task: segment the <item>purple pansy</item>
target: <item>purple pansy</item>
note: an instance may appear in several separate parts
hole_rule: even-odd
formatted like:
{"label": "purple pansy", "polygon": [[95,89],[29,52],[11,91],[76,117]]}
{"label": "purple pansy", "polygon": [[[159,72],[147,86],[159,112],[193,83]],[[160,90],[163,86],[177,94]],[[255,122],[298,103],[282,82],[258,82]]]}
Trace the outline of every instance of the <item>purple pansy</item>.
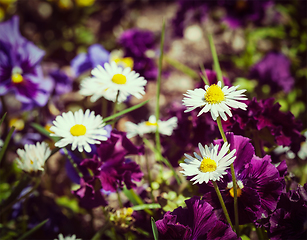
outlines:
{"label": "purple pansy", "polygon": [[98,66],[99,65],[103,66],[105,62],[109,62],[110,54],[110,53],[99,44],[92,44],[88,49],[88,53],[81,53],[76,56],[71,62],[71,66],[73,70],[76,77],[77,77],[84,72],[88,70],[90,70]]}
{"label": "purple pansy", "polygon": [[155,41],[154,34],[150,31],[141,30],[137,29],[129,29],[122,33],[119,39],[119,43],[124,47],[125,57],[129,57],[133,58],[134,62],[133,70],[137,72],[147,80],[153,80],[157,78],[158,70],[153,59],[146,56],[147,50],[155,50]]}
{"label": "purple pansy", "polygon": [[295,118],[291,112],[286,113],[279,111],[280,105],[279,103],[275,103],[273,98],[257,101],[255,98],[251,101],[245,103],[248,105],[246,112],[235,108],[232,113],[233,117],[228,119],[223,126],[227,131],[231,131],[236,134],[245,135],[258,139],[260,141],[260,145],[264,145],[268,147],[271,147],[275,145],[290,146],[291,150],[296,154],[300,149],[300,144],[306,139],[300,132],[302,129],[302,124],[294,119]]}
{"label": "purple pansy", "polygon": [[176,209],[172,212],[168,211],[161,220],[156,221],[156,225],[159,233],[159,239],[184,239],[188,240],[205,239],[239,239],[236,235],[232,230],[230,226],[226,224],[219,220],[215,214],[211,205],[205,201],[199,199],[199,197],[194,197],[186,201],[187,208],[180,207]]}
{"label": "purple pansy", "polygon": [[183,37],[183,33],[185,28],[190,24],[194,22],[200,22],[204,20],[210,7],[214,7],[216,5],[216,1],[209,1],[189,0],[179,0],[178,3],[179,6],[176,15],[174,19],[172,19],[172,24],[174,31],[174,35],[178,37]]}
{"label": "purple pansy", "polygon": [[236,28],[240,26],[244,25],[249,22],[253,22],[255,24],[259,25],[263,19],[264,18],[266,9],[272,1],[270,0],[233,0],[231,1],[227,0],[218,0],[218,4],[226,9],[226,16],[223,20],[232,28]]}
{"label": "purple pansy", "polygon": [[54,70],[49,73],[49,75],[53,78],[55,85],[54,89],[56,95],[61,95],[72,91],[72,80],[67,74],[62,71],[58,70]]}
{"label": "purple pansy", "polygon": [[[80,166],[91,171],[92,175],[81,178],[81,188],[74,192],[74,194],[78,195],[82,201],[86,201],[84,199],[91,198],[95,207],[97,203],[96,198],[101,199],[101,190],[115,192],[124,185],[129,189],[137,187],[135,183],[142,179],[143,175],[138,164],[137,164],[125,156],[130,155],[140,155],[144,153],[144,146],[140,147],[136,146],[126,137],[126,133],[115,130],[112,130],[110,138],[107,141],[101,142],[92,158],[85,159],[81,162]],[[93,205],[90,204],[86,206],[88,208]],[[88,192],[90,195],[86,195]]]}
{"label": "purple pansy", "polygon": [[[227,136],[227,140],[230,145],[230,151],[236,148],[234,167],[237,183],[239,218],[240,224],[250,223],[255,221],[264,216],[267,216],[275,210],[280,196],[285,186],[285,182],[283,176],[280,175],[280,171],[271,163],[270,155],[260,158],[254,155],[254,147],[249,143],[249,139],[241,136],[237,136],[230,133]],[[221,181],[218,182],[220,190],[231,218],[234,220],[233,205],[232,179],[230,170],[228,169],[226,174]],[[215,209],[221,209],[217,196],[212,186],[208,185],[204,186],[201,186],[201,191],[205,192],[203,199],[208,201]],[[221,140],[214,141],[222,145],[223,141]]]}
{"label": "purple pansy", "polygon": [[303,186],[299,186],[296,190],[292,190],[286,193],[282,194],[276,210],[270,217],[268,227],[267,229],[269,238],[273,240],[284,239],[306,239],[307,235],[307,227],[306,229],[307,221],[307,183]]}
{"label": "purple pansy", "polygon": [[286,56],[281,53],[274,52],[270,52],[260,61],[253,66],[250,71],[250,78],[259,80],[260,85],[269,84],[271,93],[275,93],[279,91],[283,91],[287,93],[291,91],[294,85],[294,79],[291,74],[290,69],[291,62]]}
{"label": "purple pansy", "polygon": [[19,31],[19,16],[15,16],[9,20],[0,24],[0,95],[5,95],[11,92],[15,94],[16,99],[20,101],[23,105],[23,110],[28,110],[36,106],[45,106],[47,102],[53,86],[52,79],[44,78],[41,67],[39,64],[45,53],[44,51],[38,48],[31,42],[30,42],[22,36]]}

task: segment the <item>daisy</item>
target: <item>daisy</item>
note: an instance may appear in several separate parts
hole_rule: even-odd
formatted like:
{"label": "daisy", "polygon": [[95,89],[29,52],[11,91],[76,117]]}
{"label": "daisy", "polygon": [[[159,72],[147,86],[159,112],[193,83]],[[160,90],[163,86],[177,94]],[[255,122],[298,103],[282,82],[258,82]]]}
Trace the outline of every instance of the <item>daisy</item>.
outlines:
{"label": "daisy", "polygon": [[151,115],[148,121],[144,121],[138,124],[135,124],[131,122],[126,122],[125,124],[127,132],[127,138],[131,138],[137,135],[142,136],[147,133],[152,133],[156,132],[156,129],[158,125],[159,127],[159,133],[165,135],[170,136],[175,128],[177,127],[177,121],[178,121],[177,117],[173,117],[165,121],[158,120],[158,122],[156,121],[156,117],[153,115]]}
{"label": "daisy", "polygon": [[78,147],[79,152],[83,152],[83,148],[87,152],[91,152],[91,148],[89,144],[96,144],[106,140],[107,140],[107,130],[104,129],[104,123],[102,117],[99,115],[95,116],[95,112],[87,109],[84,114],[82,108],[80,110],[74,113],[70,111],[59,116],[53,121],[53,126],[49,130],[55,133],[49,135],[52,136],[62,137],[62,139],[55,143],[55,146],[60,148],[64,147],[69,144],[73,144],[72,145],[71,149],[74,150]]}
{"label": "daisy", "polygon": [[44,142],[40,143],[38,141],[36,145],[32,144],[31,145],[27,144],[25,146],[23,151],[23,149],[19,149],[17,150],[18,158],[16,158],[17,164],[18,167],[23,170],[27,172],[31,172],[44,171],[44,165],[46,160],[47,160],[51,153],[51,151],[47,143]]}
{"label": "daisy", "polygon": [[[93,77],[89,79],[85,79],[86,83],[82,84],[81,82],[81,88],[80,93],[86,96],[93,95],[92,101],[102,97],[114,102],[116,101],[117,93],[119,92],[118,98],[118,102],[122,102],[126,100],[128,96],[132,95],[139,99],[142,98],[145,93],[144,88],[147,82],[144,78],[139,76],[139,74],[134,71],[131,71],[131,67],[123,68],[117,65],[113,60],[113,62],[104,64],[104,68],[100,65],[95,68],[91,71]],[[85,87],[86,84],[86,90],[83,90]]]}
{"label": "daisy", "polygon": [[229,107],[236,108],[240,108],[246,111],[247,105],[238,101],[239,100],[248,100],[243,93],[246,91],[245,89],[239,90],[236,89],[240,86],[233,86],[229,88],[228,86],[221,87],[221,83],[220,80],[216,86],[216,84],[210,85],[205,85],[205,89],[199,88],[192,90],[188,90],[186,94],[184,94],[185,98],[183,100],[183,104],[188,108],[184,112],[189,112],[199,107],[203,107],[201,111],[196,115],[199,116],[203,113],[210,111],[213,119],[216,120],[219,115],[225,122],[227,119],[226,112],[231,118],[232,114]]}
{"label": "daisy", "polygon": [[212,143],[210,147],[205,144],[205,149],[199,142],[198,146],[200,150],[201,156],[194,152],[194,158],[186,154],[184,155],[186,156],[185,163],[181,163],[180,165],[183,169],[182,173],[186,176],[195,176],[189,181],[195,181],[193,184],[197,183],[202,184],[203,182],[208,183],[210,180],[215,181],[221,180],[219,179],[228,172],[224,171],[229,167],[231,163],[233,163],[235,159],[234,155],[236,151],[234,148],[231,152],[227,154],[230,146],[226,141],[223,145],[220,151],[218,152],[219,145],[213,145]]}
{"label": "daisy", "polygon": [[61,232],[58,236],[58,239],[53,239],[56,240],[82,240],[78,238],[77,239],[75,234],[73,235],[64,237],[62,233]]}

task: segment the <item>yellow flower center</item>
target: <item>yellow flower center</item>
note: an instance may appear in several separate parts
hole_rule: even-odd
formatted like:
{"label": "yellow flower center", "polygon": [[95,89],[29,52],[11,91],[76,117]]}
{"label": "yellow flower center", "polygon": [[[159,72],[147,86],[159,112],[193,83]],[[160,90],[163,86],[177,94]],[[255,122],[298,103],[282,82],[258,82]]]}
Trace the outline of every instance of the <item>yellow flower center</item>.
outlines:
{"label": "yellow flower center", "polygon": [[203,159],[200,166],[200,171],[205,172],[212,172],[216,170],[217,166],[215,161],[209,158],[203,158]]}
{"label": "yellow flower center", "polygon": [[131,57],[127,57],[125,58],[116,58],[112,61],[116,61],[114,62],[119,66],[123,66],[124,68],[129,67],[132,69],[134,64],[133,59]]}
{"label": "yellow flower center", "polygon": [[147,126],[157,126],[157,124],[155,121],[154,123],[152,122],[146,121],[145,124]]}
{"label": "yellow flower center", "polygon": [[210,86],[206,92],[205,97],[205,101],[211,104],[214,104],[219,103],[225,100],[224,92],[222,90],[218,85],[214,84]]}
{"label": "yellow flower center", "polygon": [[74,136],[78,136],[85,135],[86,131],[86,127],[85,126],[80,124],[78,124],[74,125],[72,128],[71,126],[70,133]]}
{"label": "yellow flower center", "polygon": [[[242,193],[242,191],[237,185],[237,197],[240,197]],[[233,186],[229,191],[230,195],[233,197],[234,197],[234,193]]]}
{"label": "yellow flower center", "polygon": [[35,163],[31,160],[30,159],[30,164],[34,164]]}
{"label": "yellow flower center", "polygon": [[12,82],[18,84],[16,83],[21,83],[23,80],[23,76],[19,73],[15,73],[11,75],[13,76],[11,77],[12,81]]}
{"label": "yellow flower center", "polygon": [[113,82],[117,84],[125,84],[127,80],[125,76],[122,74],[115,74],[112,78],[112,82]]}

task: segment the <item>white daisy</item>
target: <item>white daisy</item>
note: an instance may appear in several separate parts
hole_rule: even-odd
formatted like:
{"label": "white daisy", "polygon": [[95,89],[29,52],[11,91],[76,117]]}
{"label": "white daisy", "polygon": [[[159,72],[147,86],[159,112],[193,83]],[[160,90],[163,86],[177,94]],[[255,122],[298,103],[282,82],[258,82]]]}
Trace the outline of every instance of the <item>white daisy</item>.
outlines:
{"label": "white daisy", "polygon": [[156,129],[158,125],[159,127],[159,133],[165,135],[170,136],[175,128],[177,127],[177,121],[178,121],[177,117],[173,117],[165,121],[158,120],[158,122],[156,121],[156,117],[153,115],[151,115],[148,121],[144,121],[138,124],[135,124],[131,122],[126,122],[125,124],[128,138],[131,138],[137,135],[142,136],[147,133],[152,133],[156,132]]}
{"label": "white daisy", "polygon": [[17,150],[18,158],[16,158],[17,164],[18,167],[23,170],[27,172],[31,172],[44,171],[44,165],[46,160],[47,160],[51,153],[51,151],[47,143],[43,142],[41,143],[37,142],[36,145],[32,144],[31,145],[27,144],[24,147],[24,151],[23,149],[19,149]]}
{"label": "white daisy", "polygon": [[184,112],[189,112],[199,107],[203,107],[201,111],[196,115],[199,116],[203,113],[210,111],[213,119],[216,120],[219,115],[225,122],[227,119],[226,112],[231,118],[232,114],[229,107],[235,108],[239,108],[245,110],[246,110],[247,106],[245,103],[239,102],[241,100],[248,100],[243,93],[247,90],[244,89],[240,90],[235,90],[240,86],[233,86],[229,88],[227,85],[221,88],[221,84],[220,80],[216,86],[216,84],[210,85],[205,85],[205,89],[199,88],[192,90],[188,90],[186,94],[184,94],[185,98],[183,100],[183,105],[187,106],[187,110]]}
{"label": "white daisy", "polygon": [[111,62],[111,64],[107,63],[104,64],[104,69],[102,66],[98,66],[91,71],[93,77],[84,80],[85,84],[81,83],[81,87],[80,94],[87,96],[93,95],[90,101],[96,100],[101,97],[104,97],[109,100],[115,102],[118,91],[119,91],[118,102],[121,102],[126,100],[128,96],[132,95],[139,99],[142,98],[145,93],[144,88],[147,82],[144,78],[139,76],[139,74],[133,71],[129,67],[125,68],[118,66],[115,62]]}
{"label": "white daisy", "polygon": [[75,234],[71,236],[66,236],[65,238],[61,232],[58,236],[58,239],[53,239],[56,240],[82,240],[80,238],[76,238],[76,235]]}
{"label": "white daisy", "polygon": [[207,183],[211,180],[214,181],[218,181],[222,176],[226,174],[225,170],[229,167],[231,163],[233,163],[236,157],[234,155],[236,151],[234,148],[228,155],[227,153],[229,149],[230,145],[228,143],[224,143],[220,151],[218,152],[219,145],[213,146],[213,143],[209,148],[206,144],[204,148],[199,142],[198,146],[200,150],[201,156],[194,152],[195,158],[185,154],[186,160],[185,158],[185,163],[180,163],[180,165],[183,169],[182,173],[186,176],[195,176],[189,181],[195,181],[193,184],[197,183],[202,184],[203,182]]}
{"label": "white daisy", "polygon": [[89,109],[87,109],[84,114],[82,108],[80,110],[74,113],[70,111],[59,116],[53,121],[54,126],[52,126],[49,130],[55,133],[49,135],[53,136],[62,137],[62,139],[55,143],[55,146],[60,148],[64,147],[69,144],[73,144],[72,145],[71,149],[74,150],[78,147],[79,152],[83,152],[83,148],[87,152],[91,152],[91,148],[89,144],[97,144],[101,141],[107,140],[107,132],[104,128],[105,123],[100,115],[95,116],[94,110],[91,113]]}

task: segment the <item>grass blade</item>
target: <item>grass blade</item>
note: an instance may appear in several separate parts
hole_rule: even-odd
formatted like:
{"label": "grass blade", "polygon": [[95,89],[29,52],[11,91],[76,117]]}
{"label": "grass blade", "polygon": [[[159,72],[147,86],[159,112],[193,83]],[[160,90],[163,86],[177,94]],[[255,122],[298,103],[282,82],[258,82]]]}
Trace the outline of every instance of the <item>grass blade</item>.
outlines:
{"label": "grass blade", "polygon": [[122,111],[112,115],[103,119],[103,120],[105,123],[116,118],[125,114],[132,111],[137,109],[141,107],[150,101],[148,100],[145,101],[137,105],[131,107]]}
{"label": "grass blade", "polygon": [[24,234],[19,238],[17,239],[20,240],[24,239],[26,238],[40,228],[46,223],[48,223],[46,222],[50,220],[48,219],[47,219],[42,222],[38,224],[33,228]]}
{"label": "grass blade", "polygon": [[155,221],[153,217],[151,217],[151,223],[154,239],[154,240],[158,240],[158,232]]}
{"label": "grass blade", "polygon": [[10,130],[5,140],[2,148],[0,152],[0,164],[1,162],[1,161],[5,153],[9,143],[11,139],[11,137],[15,129],[14,125]]}

